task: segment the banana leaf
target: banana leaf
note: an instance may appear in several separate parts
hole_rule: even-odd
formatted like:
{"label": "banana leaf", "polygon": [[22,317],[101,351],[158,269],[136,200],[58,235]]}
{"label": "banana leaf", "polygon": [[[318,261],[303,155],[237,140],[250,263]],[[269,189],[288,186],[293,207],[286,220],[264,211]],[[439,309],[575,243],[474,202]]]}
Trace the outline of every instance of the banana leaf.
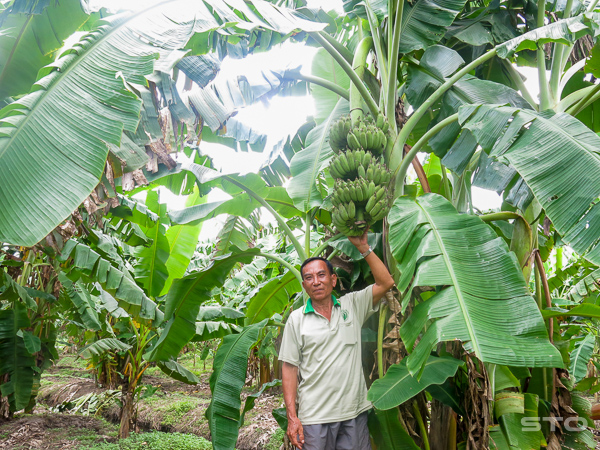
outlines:
{"label": "banana leaf", "polygon": [[[458,214],[450,202],[437,194],[427,194],[414,200],[403,196],[396,200],[388,217],[390,225],[390,246],[401,274],[397,280],[398,289],[408,295],[416,286],[433,286],[437,289],[434,295],[418,304],[400,329],[401,336],[411,354],[407,357],[407,368],[412,375],[421,371],[433,347],[439,342],[460,340],[467,351],[472,352],[482,361],[502,365],[534,367],[563,367],[562,359],[557,349],[550,343],[542,317],[528,289],[515,256],[509,250],[503,239],[498,237],[492,228],[473,215]],[[414,347],[420,335],[420,342]]]}
{"label": "banana leaf", "polygon": [[484,150],[489,153],[491,158],[497,159],[514,167],[530,188],[563,240],[578,253],[595,264],[600,264],[600,247],[596,238],[600,235],[600,206],[596,201],[600,193],[600,188],[596,181],[600,175],[600,138],[576,119],[567,114],[545,111],[540,113],[503,106],[486,105],[482,106],[463,106],[459,113],[459,120],[463,127],[470,130]]}
{"label": "banana leaf", "polygon": [[3,206],[0,216],[0,241],[19,245],[32,246],[70,215],[97,185],[105,166],[109,144],[119,145],[123,131],[136,132],[142,104],[139,98],[126,88],[125,83],[146,85],[146,76],[157,70],[168,71],[183,55],[182,49],[194,33],[206,33],[224,27],[249,30],[262,25],[288,33],[296,29],[318,31],[326,25],[307,21],[276,5],[259,0],[251,0],[252,7],[243,2],[236,2],[237,10],[222,2],[217,10],[210,10],[204,2],[190,2],[182,0],[169,0],[147,7],[141,11],[104,18],[96,29],[81,37],[80,41],[55,61],[39,71],[40,77],[29,94],[0,110],[0,162],[5,174],[0,180],[0,201]]}
{"label": "banana leaf", "polygon": [[79,353],[83,358],[90,358],[93,356],[99,356],[112,351],[121,353],[131,349],[131,345],[129,345],[114,338],[104,338],[87,345],[80,350]]}
{"label": "banana leaf", "polygon": [[64,272],[60,272],[58,278],[66,292],[68,297],[73,304],[82,322],[89,331],[100,331],[102,327],[99,320],[98,313],[95,306],[95,302],[90,293],[81,282],[74,283],[68,278]]}
{"label": "banana leaf", "polygon": [[153,321],[157,324],[161,322],[163,315],[156,305],[135,282],[129,273],[124,272],[111,264],[108,260],[101,258],[99,254],[83,244],[72,239],[67,242],[59,259],[62,262],[70,260],[71,265],[70,280],[76,280],[81,277],[100,284],[102,288],[118,301],[119,306],[128,313],[141,319]]}
{"label": "banana leaf", "polygon": [[12,309],[0,310],[0,376],[8,375],[8,379],[0,386],[0,391],[9,401],[11,411],[18,411],[24,408],[29,404],[34,386],[34,380],[37,368],[34,357],[27,349],[23,337],[17,333],[31,325],[24,306],[19,301],[15,301]]}
{"label": "banana leaf", "polygon": [[86,21],[89,13],[86,3],[79,0],[67,0],[56,2],[48,0],[35,2],[35,9],[26,9],[18,8],[19,0],[15,0],[10,4],[1,5],[0,24],[2,31],[0,35],[0,99],[21,95],[28,92],[35,81],[39,70],[46,65],[53,62],[56,51],[63,45],[64,41]]}
{"label": "banana leaf", "polygon": [[369,390],[367,398],[372,402],[374,407],[380,410],[386,410],[391,409],[407,401],[431,385],[440,385],[450,377],[453,377],[460,366],[464,365],[464,362],[451,357],[442,357],[430,356],[425,364],[421,377],[417,379],[410,374],[406,366],[406,357],[401,363],[390,366],[384,377],[375,381]]}
{"label": "banana leaf", "polygon": [[233,267],[240,263],[249,264],[260,250],[256,249],[250,249],[246,251],[238,251],[214,258],[208,267],[202,270],[188,275],[175,281],[165,299],[165,317],[166,323],[158,341],[151,353],[149,359],[155,361],[167,361],[178,355],[181,350],[196,334],[196,322],[201,304],[210,299],[213,288],[222,286]]}
{"label": "banana leaf", "polygon": [[266,318],[270,318],[274,313],[282,313],[284,308],[288,305],[294,294],[301,291],[302,288],[295,275],[289,270],[285,275],[271,279],[259,286],[254,294],[246,306],[246,325],[256,323]]}
{"label": "banana leaf", "polygon": [[323,201],[323,196],[319,187],[319,178],[323,176],[323,170],[328,166],[329,160],[333,157],[333,152],[329,144],[329,131],[332,123],[342,115],[349,113],[348,103],[345,99],[340,99],[328,118],[309,132],[303,149],[294,155],[290,163],[290,169],[292,176],[287,188],[288,193],[297,208],[302,212],[306,212],[317,206],[321,205]]}
{"label": "banana leaf", "polygon": [[198,384],[200,380],[196,376],[195,374],[190,371],[174,360],[168,361],[161,361],[157,362],[158,367],[166,374],[172,378],[179,381],[189,384],[194,385]]}
{"label": "banana leaf", "polygon": [[588,364],[592,356],[594,350],[596,338],[592,333],[586,335],[583,339],[576,343],[574,348],[570,355],[569,373],[573,375],[576,384],[577,383],[587,376]]}
{"label": "banana leaf", "polygon": [[225,337],[215,356],[213,365],[214,369],[210,379],[210,385],[212,396],[210,405],[206,412],[206,416],[208,420],[212,438],[212,445],[215,450],[234,448],[237,441],[241,416],[241,401],[240,394],[245,382],[248,363],[248,356],[251,348],[257,341],[262,330],[267,323],[266,319],[259,323],[248,326],[241,333]]}

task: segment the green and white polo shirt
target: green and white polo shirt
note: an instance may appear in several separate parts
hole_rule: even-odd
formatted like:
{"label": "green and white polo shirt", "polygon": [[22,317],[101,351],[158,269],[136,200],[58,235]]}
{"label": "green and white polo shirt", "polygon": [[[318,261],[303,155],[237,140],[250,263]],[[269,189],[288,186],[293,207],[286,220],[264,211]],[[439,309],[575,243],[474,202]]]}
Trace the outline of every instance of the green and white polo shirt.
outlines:
{"label": "green and white polo shirt", "polygon": [[285,326],[279,357],[280,360],[299,367],[300,382],[298,389],[299,412],[298,416],[303,425],[338,422],[354,418],[373,406],[367,400],[367,391],[361,364],[361,328],[366,319],[379,308],[372,306],[373,298],[372,285],[363,290],[345,295],[338,300],[333,298],[334,305],[330,321],[315,311],[310,298],[305,306],[292,312]]}

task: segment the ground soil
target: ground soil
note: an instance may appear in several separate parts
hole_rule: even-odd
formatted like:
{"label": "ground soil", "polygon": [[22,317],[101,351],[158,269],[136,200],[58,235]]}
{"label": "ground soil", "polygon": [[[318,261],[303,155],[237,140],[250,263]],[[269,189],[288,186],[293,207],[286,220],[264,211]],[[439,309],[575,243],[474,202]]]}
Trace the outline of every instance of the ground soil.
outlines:
{"label": "ground soil", "polygon": [[0,449],[5,450],[37,449],[52,450],[64,449],[65,450],[74,449],[81,445],[79,437],[85,434],[87,438],[94,437],[92,442],[96,443],[117,441],[113,430],[104,422],[97,418],[65,414],[49,413],[41,413],[43,414],[27,415],[0,425]]}
{"label": "ground soil", "polygon": [[[56,434],[56,428],[68,429],[73,424],[74,428],[95,430],[100,442],[107,440],[101,421],[93,417],[55,413],[57,406],[72,402],[88,394],[102,394],[105,390],[97,386],[85,369],[75,364],[69,364],[70,360],[66,358],[48,370],[43,376],[43,380],[34,414],[21,417],[6,424],[0,424],[0,449],[71,449],[77,447],[66,436],[50,438],[50,434]],[[192,433],[210,440],[210,432],[204,414],[210,402],[211,394],[208,382],[210,370],[199,374],[200,384],[193,386],[168,378],[158,371],[149,369],[141,384],[159,387],[155,394],[139,403],[137,421],[137,432],[156,430],[170,432]],[[241,428],[236,448],[241,450],[250,449],[280,448],[272,437],[279,427],[271,413],[273,409],[283,407],[281,388],[274,388],[259,397],[253,410],[246,414],[245,425]],[[111,423],[119,423],[119,406],[114,402],[109,402],[108,406],[101,410],[101,416]],[[242,405],[247,395],[258,390],[255,384],[244,388],[242,395]]]}

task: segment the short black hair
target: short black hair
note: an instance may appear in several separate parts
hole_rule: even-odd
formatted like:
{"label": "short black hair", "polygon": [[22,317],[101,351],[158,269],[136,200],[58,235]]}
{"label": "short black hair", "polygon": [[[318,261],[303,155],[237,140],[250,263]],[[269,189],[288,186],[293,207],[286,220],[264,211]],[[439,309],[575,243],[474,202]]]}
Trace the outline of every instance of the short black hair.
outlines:
{"label": "short black hair", "polygon": [[302,279],[303,279],[303,274],[302,272],[305,266],[310,263],[314,261],[324,261],[328,269],[330,275],[335,275],[334,270],[332,265],[330,261],[322,257],[312,257],[307,259],[306,259],[301,266],[300,271]]}

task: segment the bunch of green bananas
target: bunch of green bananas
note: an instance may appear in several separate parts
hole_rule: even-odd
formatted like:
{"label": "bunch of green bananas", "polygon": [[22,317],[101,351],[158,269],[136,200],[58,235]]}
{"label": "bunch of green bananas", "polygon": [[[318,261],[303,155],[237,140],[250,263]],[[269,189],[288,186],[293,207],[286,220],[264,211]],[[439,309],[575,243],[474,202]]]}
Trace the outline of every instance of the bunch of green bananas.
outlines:
{"label": "bunch of green bananas", "polygon": [[366,174],[366,170],[374,159],[372,153],[364,150],[349,150],[344,153],[340,153],[333,158],[330,164],[330,173],[334,178],[349,179],[360,175],[360,173],[365,172]]}
{"label": "bunch of green bananas", "polygon": [[360,149],[367,150],[378,156],[382,154],[387,144],[387,136],[385,132],[374,125],[362,123],[356,127],[353,127],[349,132],[347,136],[347,143],[349,148],[353,150]]}
{"label": "bunch of green bananas", "polygon": [[381,156],[388,142],[388,123],[384,116],[379,115],[376,121],[369,117],[364,118],[352,128],[349,116],[344,117],[333,124],[330,130],[330,144],[336,155],[330,163],[330,173],[336,180],[331,198],[334,207],[332,211],[332,221],[338,230],[349,236],[362,235],[365,229],[373,223],[381,219],[388,213],[393,197],[389,185],[392,175],[385,165]]}
{"label": "bunch of green bananas", "polygon": [[347,136],[349,131],[351,127],[351,121],[349,116],[342,116],[339,120],[333,123],[330,129],[329,138],[329,142],[331,147],[336,154],[338,154],[346,149],[347,145]]}

